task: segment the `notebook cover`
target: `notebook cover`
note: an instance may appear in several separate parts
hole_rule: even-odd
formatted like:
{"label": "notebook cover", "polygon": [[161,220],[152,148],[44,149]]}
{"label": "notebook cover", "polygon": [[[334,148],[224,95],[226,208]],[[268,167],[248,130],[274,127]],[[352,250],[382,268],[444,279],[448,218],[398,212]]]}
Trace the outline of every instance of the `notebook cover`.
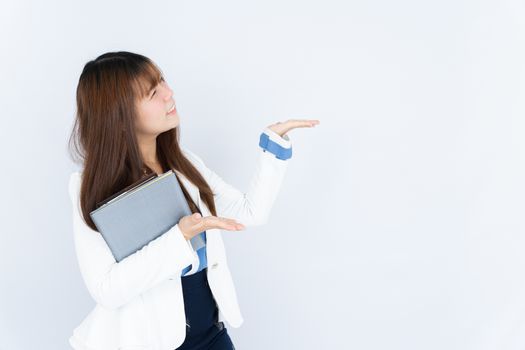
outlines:
{"label": "notebook cover", "polygon": [[[101,206],[90,213],[91,218],[112,252],[117,262],[134,253],[176,225],[183,216],[191,215],[191,211],[174,172],[170,170],[165,173],[155,177],[140,181],[138,185],[134,184],[112,196]],[[195,236],[190,240],[192,246],[195,251],[205,245],[202,233]]]}

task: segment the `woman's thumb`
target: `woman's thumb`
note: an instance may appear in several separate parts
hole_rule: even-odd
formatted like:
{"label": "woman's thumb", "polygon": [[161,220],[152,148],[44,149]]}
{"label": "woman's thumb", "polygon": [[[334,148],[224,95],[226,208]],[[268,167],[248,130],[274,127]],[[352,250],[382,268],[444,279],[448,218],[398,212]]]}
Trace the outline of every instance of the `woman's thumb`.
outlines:
{"label": "woman's thumb", "polygon": [[192,215],[192,219],[196,220],[200,219],[201,216],[200,213],[195,213]]}

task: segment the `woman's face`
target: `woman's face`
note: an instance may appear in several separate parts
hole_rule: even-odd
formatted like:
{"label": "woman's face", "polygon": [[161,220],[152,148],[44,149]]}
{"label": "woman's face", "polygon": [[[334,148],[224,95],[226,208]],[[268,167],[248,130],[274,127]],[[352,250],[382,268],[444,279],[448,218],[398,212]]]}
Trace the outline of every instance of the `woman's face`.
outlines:
{"label": "woman's face", "polygon": [[138,120],[135,121],[135,131],[142,136],[151,136],[155,137],[161,133],[174,128],[178,126],[180,121],[179,116],[175,107],[175,102],[173,98],[173,92],[163,78],[162,81],[150,91],[148,93],[143,99],[139,101],[137,108],[138,116]]}

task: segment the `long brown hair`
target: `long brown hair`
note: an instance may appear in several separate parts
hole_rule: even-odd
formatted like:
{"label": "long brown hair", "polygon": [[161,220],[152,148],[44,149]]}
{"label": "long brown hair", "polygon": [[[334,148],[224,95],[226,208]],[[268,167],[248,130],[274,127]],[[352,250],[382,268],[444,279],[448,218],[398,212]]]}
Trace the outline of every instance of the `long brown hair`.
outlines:
{"label": "long brown hair", "polygon": [[[95,209],[97,204],[115,193],[136,182],[153,171],[145,164],[140,153],[134,127],[137,116],[136,103],[164,78],[162,71],[151,59],[139,54],[123,51],[105,53],[86,63],[80,76],[76,92],[77,113],[69,142],[70,153],[74,161],[83,163],[82,180],[80,192],[80,204],[84,220],[90,228],[98,232],[89,214]],[[165,172],[170,169],[179,171],[192,183],[198,187],[202,201],[206,204],[212,214],[217,216],[212,190],[199,172],[184,155],[179,145],[179,126],[158,135],[156,141],[158,159]],[[200,211],[189,195],[183,184],[179,181],[192,213]],[[147,169],[146,175],[142,169]]]}

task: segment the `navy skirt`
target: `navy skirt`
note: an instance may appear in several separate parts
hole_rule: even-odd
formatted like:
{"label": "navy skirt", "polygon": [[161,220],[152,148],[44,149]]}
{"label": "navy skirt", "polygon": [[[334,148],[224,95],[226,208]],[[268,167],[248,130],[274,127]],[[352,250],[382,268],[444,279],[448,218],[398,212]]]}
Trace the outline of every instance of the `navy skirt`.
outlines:
{"label": "navy skirt", "polygon": [[236,350],[228,334],[223,322],[218,322],[218,308],[208,283],[207,276],[207,268],[191,275],[181,277],[186,318],[186,337],[183,343],[175,350]]}

